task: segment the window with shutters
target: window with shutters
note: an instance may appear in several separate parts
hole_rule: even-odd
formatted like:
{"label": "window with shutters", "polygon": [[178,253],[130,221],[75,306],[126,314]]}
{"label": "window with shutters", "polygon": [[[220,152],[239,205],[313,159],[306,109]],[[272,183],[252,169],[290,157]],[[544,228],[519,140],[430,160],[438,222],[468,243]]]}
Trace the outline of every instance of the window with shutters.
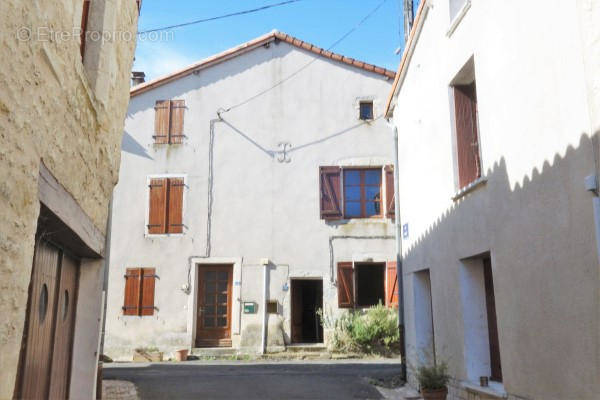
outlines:
{"label": "window with shutters", "polygon": [[392,164],[381,168],[358,168],[354,167],[346,168],[335,166],[320,167],[320,213],[321,219],[330,220],[383,217],[394,218],[395,203],[394,198],[394,172]]}
{"label": "window with shutters", "polygon": [[80,52],[82,60],[83,60],[85,52],[88,24],[91,0],[83,0],[82,13],[82,17],[80,29]]}
{"label": "window with shutters", "polygon": [[337,266],[338,308],[368,307],[376,305],[380,303],[389,306],[398,306],[398,293],[396,267],[396,262],[366,263],[339,262]]}
{"label": "window with shutters", "polygon": [[125,287],[123,311],[123,315],[145,316],[149,316],[153,315],[156,308],[154,304],[155,281],[156,277],[154,268],[127,268],[125,276]]}
{"label": "window with shutters", "polygon": [[185,184],[183,176],[175,178],[151,178],[149,182],[149,212],[147,230],[147,234],[179,234],[183,233],[183,195]]}
{"label": "window with shutters", "polygon": [[186,107],[184,100],[157,100],[155,106],[155,132],[153,136],[155,144],[181,144],[185,136],[183,132],[184,124],[184,112]]}
{"label": "window with shutters", "polygon": [[344,169],[344,209],[346,218],[365,218],[381,216],[382,202],[381,196],[382,188],[382,171],[379,167],[378,169]]}
{"label": "window with shutters", "polygon": [[455,112],[456,154],[459,190],[464,188],[481,177],[480,147],[478,130],[477,101],[475,80],[470,83],[453,86]]}

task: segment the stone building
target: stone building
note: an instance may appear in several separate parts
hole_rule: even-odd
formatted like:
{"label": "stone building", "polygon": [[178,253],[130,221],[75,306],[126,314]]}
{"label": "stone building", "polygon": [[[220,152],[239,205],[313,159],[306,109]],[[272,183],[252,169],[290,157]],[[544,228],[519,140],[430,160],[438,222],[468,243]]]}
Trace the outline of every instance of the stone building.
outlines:
{"label": "stone building", "polygon": [[292,343],[323,342],[325,335],[315,311],[321,307],[333,317],[340,309],[395,302],[395,248],[393,223],[392,132],[381,117],[394,72],[336,54],[275,31],[161,78],[133,87],[124,136],[119,183],[115,188],[111,227],[110,272],[105,351],[112,358],[131,359],[134,348],[155,347],[165,353],[184,348],[226,346],[234,351],[261,352],[265,350],[279,350]]}
{"label": "stone building", "polygon": [[[597,399],[600,391],[599,277],[600,203],[598,197],[598,135],[600,131],[600,4],[596,1],[514,1],[422,0],[385,112],[398,131],[400,220],[403,227],[403,267],[408,365],[447,361],[452,378],[449,399]],[[481,387],[480,377],[488,378],[489,386]]]}
{"label": "stone building", "polygon": [[33,1],[3,0],[0,5],[0,138],[0,316],[0,398],[66,398],[90,398],[95,396],[96,373],[102,312],[105,239],[110,196],[117,180],[123,124],[129,97],[129,74],[133,59],[139,4],[134,0]]}

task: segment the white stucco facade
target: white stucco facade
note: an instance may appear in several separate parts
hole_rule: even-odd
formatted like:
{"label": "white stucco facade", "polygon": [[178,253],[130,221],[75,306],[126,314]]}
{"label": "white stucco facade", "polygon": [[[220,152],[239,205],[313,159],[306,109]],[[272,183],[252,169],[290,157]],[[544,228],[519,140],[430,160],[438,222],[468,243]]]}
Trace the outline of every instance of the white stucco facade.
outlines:
{"label": "white stucco facade", "polygon": [[[380,167],[393,163],[393,134],[382,117],[385,99],[393,83],[388,77],[323,57],[284,42],[272,42],[132,97],[126,122],[119,182],[114,192],[112,222],[109,289],[106,329],[105,353],[114,358],[128,359],[136,347],[155,346],[164,351],[193,347],[196,328],[198,269],[205,264],[233,264],[233,293],[231,339],[234,348],[258,351],[261,343],[263,280],[262,259],[269,258],[267,299],[277,300],[281,311],[277,314],[269,314],[269,345],[277,346],[290,341],[290,280],[296,278],[323,279],[323,306],[337,313],[336,262],[341,261],[395,261],[394,228],[389,217],[328,222],[319,218],[319,166],[343,166]],[[184,177],[183,234],[151,235],[147,233],[149,178],[160,177]],[[152,317],[124,316],[122,311],[126,268],[147,267],[156,269],[155,305],[157,309]],[[184,143],[179,145],[153,145],[155,101],[161,99],[184,99],[185,103]],[[217,116],[217,111],[239,103],[279,82],[309,62],[309,66],[293,77],[246,104]],[[359,120],[358,104],[363,99],[373,100],[375,121]],[[258,311],[253,314],[243,314],[242,302],[258,303]],[[288,143],[284,154],[279,143]],[[181,290],[189,284],[189,293]]]}
{"label": "white stucco facade", "polygon": [[[403,239],[408,364],[417,364],[422,351],[434,351],[437,361],[448,361],[453,379],[448,398],[486,398],[484,392],[494,398],[557,399],[597,399],[600,388],[599,269],[595,229],[598,217],[593,212],[594,195],[585,189],[584,178],[597,172],[598,144],[591,138],[600,131],[597,106],[600,93],[598,84],[600,31],[598,27],[599,5],[597,1],[471,1],[425,0],[409,52],[388,113],[399,134],[399,180],[401,219],[410,234]],[[470,193],[458,193],[454,106],[451,88],[471,59],[476,83],[482,180]],[[492,382],[488,390],[478,389],[480,376],[490,376],[490,356],[482,268],[478,264],[483,253],[491,257],[503,383]]]}

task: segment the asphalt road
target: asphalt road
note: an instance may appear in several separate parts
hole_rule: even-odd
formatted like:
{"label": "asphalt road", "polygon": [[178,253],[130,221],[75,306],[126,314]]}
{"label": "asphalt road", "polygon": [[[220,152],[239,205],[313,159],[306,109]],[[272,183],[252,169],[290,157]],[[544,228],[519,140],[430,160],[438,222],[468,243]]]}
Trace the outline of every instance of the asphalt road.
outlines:
{"label": "asphalt road", "polygon": [[386,378],[400,373],[399,363],[391,362],[332,361],[324,362],[294,362],[287,361],[274,363],[248,362],[198,362],[143,364],[104,364],[104,379],[116,379],[129,381],[135,384],[142,399],[236,399],[254,400],[315,399],[339,400],[356,399],[384,399],[381,393],[369,383],[369,378]]}

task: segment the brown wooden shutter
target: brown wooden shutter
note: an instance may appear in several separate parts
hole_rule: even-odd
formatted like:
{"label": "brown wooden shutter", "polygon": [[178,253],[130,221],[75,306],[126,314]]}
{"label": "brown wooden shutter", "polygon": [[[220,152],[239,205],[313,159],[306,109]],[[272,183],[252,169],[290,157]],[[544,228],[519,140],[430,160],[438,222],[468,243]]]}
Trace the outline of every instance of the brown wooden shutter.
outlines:
{"label": "brown wooden shutter", "polygon": [[394,219],[395,215],[395,209],[394,176],[394,172],[393,165],[387,165],[384,169],[385,174],[386,194],[386,217]]}
{"label": "brown wooden shutter", "polygon": [[123,313],[125,315],[139,315],[139,305],[140,291],[141,287],[140,282],[141,268],[127,268],[125,278],[126,279],[125,286],[124,300]]}
{"label": "brown wooden shutter", "polygon": [[148,234],[157,234],[166,233],[166,215],[167,181],[166,179],[151,179],[149,187],[149,211]]}
{"label": "brown wooden shutter", "polygon": [[80,51],[82,59],[84,58],[86,43],[86,38],[90,6],[91,0],[83,0],[82,17],[80,37]]}
{"label": "brown wooden shutter", "polygon": [[182,216],[183,196],[184,182],[183,178],[171,178],[167,180],[169,185],[168,192],[168,219],[167,233],[182,233],[183,229]]}
{"label": "brown wooden shutter", "polygon": [[154,144],[164,144],[169,143],[170,123],[170,118],[171,104],[170,100],[157,100],[155,106],[155,123]]}
{"label": "brown wooden shutter", "polygon": [[337,266],[338,286],[338,308],[354,308],[354,290],[353,267],[353,262],[339,262]]}
{"label": "brown wooden shutter", "polygon": [[336,166],[326,166],[324,167],[320,167],[320,215],[321,219],[332,220],[341,219],[343,214],[342,212],[341,195],[341,168]]}
{"label": "brown wooden shutter", "polygon": [[481,176],[481,171],[479,155],[479,147],[477,125],[477,107],[475,85],[474,83],[470,85],[458,86],[454,86],[456,130],[458,171],[459,175],[459,185],[462,189],[474,181]]}
{"label": "brown wooden shutter", "polygon": [[398,291],[397,268],[397,263],[394,261],[387,262],[386,291],[386,306],[398,306]]}
{"label": "brown wooden shutter", "polygon": [[155,268],[142,268],[142,282],[141,286],[142,290],[141,299],[141,306],[140,315],[145,316],[154,315],[154,303],[155,281]]}
{"label": "brown wooden shutter", "polygon": [[171,119],[170,126],[169,143],[174,144],[179,144],[183,142],[184,133],[183,132],[184,122],[185,100],[171,100],[170,105],[171,109],[170,116]]}

